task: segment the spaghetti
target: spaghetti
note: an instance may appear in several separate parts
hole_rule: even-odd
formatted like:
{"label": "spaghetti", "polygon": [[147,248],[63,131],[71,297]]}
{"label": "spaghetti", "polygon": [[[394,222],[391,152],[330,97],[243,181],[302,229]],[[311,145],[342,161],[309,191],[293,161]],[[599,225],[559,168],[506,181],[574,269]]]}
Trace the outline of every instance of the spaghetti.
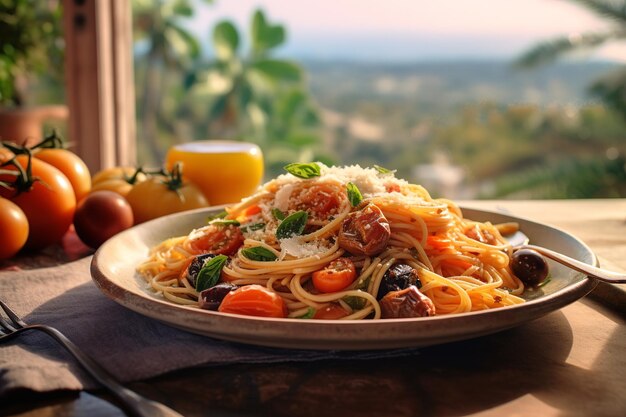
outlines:
{"label": "spaghetti", "polygon": [[[524,303],[520,296],[525,286],[512,272],[509,266],[511,248],[496,225],[464,219],[461,209],[451,200],[432,198],[424,188],[395,177],[394,173],[381,168],[329,167],[319,164],[304,164],[295,168],[313,169],[284,174],[263,185],[256,194],[226,209],[225,215],[186,235],[166,240],[151,250],[149,258],[137,268],[153,290],[174,303],[203,307],[206,297],[214,297],[219,283],[230,284],[214,305],[221,311],[266,316],[263,306],[256,308],[253,301],[245,300],[239,310],[222,308],[241,287],[260,289],[282,305],[283,314],[274,315],[293,318],[372,319],[461,313]],[[195,277],[190,266],[198,256],[206,253],[206,260],[195,266],[202,271]]]}

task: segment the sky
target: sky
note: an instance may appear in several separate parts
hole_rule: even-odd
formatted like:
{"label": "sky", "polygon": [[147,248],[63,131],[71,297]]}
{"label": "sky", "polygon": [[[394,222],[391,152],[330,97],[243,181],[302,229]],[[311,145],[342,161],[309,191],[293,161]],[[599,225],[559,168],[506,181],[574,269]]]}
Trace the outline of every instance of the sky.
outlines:
{"label": "sky", "polygon": [[[324,59],[398,60],[467,59],[511,59],[539,41],[562,35],[574,35],[581,32],[602,30],[607,27],[607,22],[571,1],[561,0],[214,0],[212,5],[197,1],[196,16],[185,24],[203,39],[209,39],[211,29],[218,20],[229,19],[243,32],[247,32],[251,15],[258,8],[262,8],[270,22],[283,24],[287,27],[288,41],[279,54],[297,58]],[[626,45],[610,45],[585,56],[581,58],[618,60],[626,62]]]}

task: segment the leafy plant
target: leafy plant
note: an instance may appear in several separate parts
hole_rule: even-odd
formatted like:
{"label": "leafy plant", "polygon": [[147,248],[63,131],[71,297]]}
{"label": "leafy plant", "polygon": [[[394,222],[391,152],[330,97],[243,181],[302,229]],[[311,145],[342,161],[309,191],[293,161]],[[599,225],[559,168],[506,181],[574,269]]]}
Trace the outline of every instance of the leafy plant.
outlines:
{"label": "leafy plant", "polygon": [[211,103],[207,118],[210,122],[207,127],[211,137],[252,140],[263,145],[269,171],[280,171],[285,162],[311,160],[315,158],[315,148],[320,142],[317,129],[321,123],[316,109],[306,90],[304,69],[293,61],[274,58],[272,53],[286,41],[286,29],[281,25],[269,22],[261,9],[253,13],[250,29],[249,49],[244,54],[240,34],[233,23],[227,20],[219,22],[213,29],[212,40],[215,59],[209,66],[201,66],[189,72],[185,84],[190,93],[209,98]]}
{"label": "leafy plant", "polygon": [[182,25],[184,20],[193,16],[194,12],[192,4],[189,0],[160,0],[156,2],[148,0],[133,0],[132,4],[133,8],[134,31],[136,50],[142,50],[143,59],[137,60],[137,70],[143,71],[143,78],[144,84],[138,90],[140,94],[138,105],[142,142],[147,145],[153,160],[157,162],[162,161],[165,146],[159,146],[159,132],[169,126],[159,126],[159,120],[166,120],[171,117],[164,117],[163,105],[167,86],[166,79],[169,72],[177,74],[186,72],[200,56],[201,48],[198,39]]}
{"label": "leafy plant", "polygon": [[62,79],[63,70],[63,53],[64,49],[60,23],[61,19],[61,11],[60,2],[56,1],[35,2],[26,0],[0,0],[0,105],[9,106],[21,106],[27,103],[28,84],[33,75],[52,76],[58,80]]}
{"label": "leafy plant", "polygon": [[[569,0],[586,8],[606,20],[609,24],[604,31],[585,33],[563,36],[538,44],[520,56],[515,64],[520,67],[532,67],[551,62],[570,52],[596,48],[609,42],[626,40],[626,0]],[[622,66],[619,70],[599,79],[591,85],[589,91],[600,98],[608,105],[620,113],[626,120],[626,66]]]}

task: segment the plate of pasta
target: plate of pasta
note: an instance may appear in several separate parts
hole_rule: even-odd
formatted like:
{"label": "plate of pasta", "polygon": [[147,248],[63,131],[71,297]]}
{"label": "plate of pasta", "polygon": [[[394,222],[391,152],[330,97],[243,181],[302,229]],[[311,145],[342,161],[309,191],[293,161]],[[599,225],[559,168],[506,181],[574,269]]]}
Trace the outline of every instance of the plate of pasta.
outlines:
{"label": "plate of pasta", "polygon": [[425,188],[396,177],[394,172],[378,166],[364,168],[359,166],[330,167],[317,163],[287,165],[286,172],[262,185],[256,193],[235,204],[173,214],[135,226],[113,237],[98,249],[91,263],[92,278],[104,294],[131,310],[186,331],[216,338],[250,344],[287,348],[361,350],[424,346],[476,337],[500,331],[543,316],[581,298],[595,287],[595,282],[584,275],[545,259],[517,258],[509,238],[520,230],[536,245],[547,247],[589,264],[596,264],[596,257],[583,242],[561,230],[537,222],[500,213],[462,207],[448,199],[432,198]]}

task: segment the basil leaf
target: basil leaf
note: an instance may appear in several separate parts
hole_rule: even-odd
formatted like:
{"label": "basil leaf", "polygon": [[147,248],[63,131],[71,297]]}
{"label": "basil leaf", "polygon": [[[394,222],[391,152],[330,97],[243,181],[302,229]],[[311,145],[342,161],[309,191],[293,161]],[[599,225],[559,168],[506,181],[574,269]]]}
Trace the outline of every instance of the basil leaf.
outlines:
{"label": "basil leaf", "polygon": [[363,201],[363,197],[360,191],[356,185],[351,182],[350,181],[347,185],[347,190],[348,198],[353,208],[357,206]]}
{"label": "basil leaf", "polygon": [[277,256],[273,252],[266,248],[261,246],[256,246],[258,247],[254,247],[242,249],[241,253],[247,258],[251,260],[258,261],[273,261],[277,259]]}
{"label": "basil leaf", "polygon": [[281,210],[277,208],[273,208],[271,212],[272,212],[273,216],[278,220],[283,220],[286,218],[286,214],[281,211]]}
{"label": "basil leaf", "polygon": [[207,220],[208,223],[217,219],[222,219],[228,215],[228,214],[224,209],[223,211],[208,217]]}
{"label": "basil leaf", "polygon": [[306,313],[303,315],[299,317],[296,318],[300,319],[312,319],[315,315],[316,311],[314,308],[310,307],[309,307]]}
{"label": "basil leaf", "polygon": [[243,227],[241,227],[241,231],[244,232],[249,232],[258,230],[262,229],[267,225],[264,223],[253,223],[255,224],[250,224]]}
{"label": "basil leaf", "polygon": [[200,292],[216,285],[219,281],[221,272],[227,261],[228,257],[224,255],[218,255],[206,262],[199,272],[196,281],[196,291]]}
{"label": "basil leaf", "polygon": [[364,308],[366,304],[366,300],[364,298],[356,296],[346,296],[341,299],[354,310],[360,310]]}
{"label": "basil leaf", "polygon": [[289,238],[295,235],[300,235],[303,233],[308,217],[308,213],[304,211],[299,211],[292,214],[287,217],[281,222],[277,228],[276,233],[276,238],[281,239]]}
{"label": "basil leaf", "polygon": [[377,165],[374,165],[374,167],[379,173],[386,174],[392,174],[396,171],[394,170],[390,170],[381,166]]}
{"label": "basil leaf", "polygon": [[313,162],[314,163],[293,163],[288,165],[284,167],[285,170],[295,176],[300,178],[307,179],[319,176],[321,175],[320,167],[317,163]]}
{"label": "basil leaf", "polygon": [[239,226],[240,224],[241,223],[236,220],[227,220],[217,219],[210,221],[211,226],[212,225],[225,226],[232,225]]}

